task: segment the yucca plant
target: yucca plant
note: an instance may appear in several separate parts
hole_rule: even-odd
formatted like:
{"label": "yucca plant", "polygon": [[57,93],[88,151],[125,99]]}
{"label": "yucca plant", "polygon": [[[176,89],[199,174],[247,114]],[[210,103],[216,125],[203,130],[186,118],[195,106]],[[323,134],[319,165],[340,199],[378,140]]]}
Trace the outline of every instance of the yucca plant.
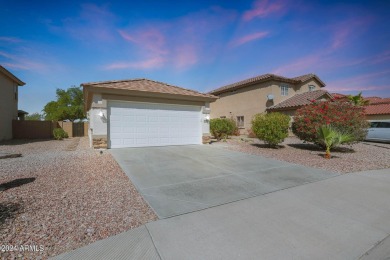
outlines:
{"label": "yucca plant", "polygon": [[341,144],[351,142],[349,141],[353,140],[353,136],[347,133],[343,133],[338,131],[335,129],[330,125],[324,125],[320,127],[319,127],[317,131],[317,133],[318,141],[326,147],[326,151],[325,158],[330,160],[331,156],[330,150],[334,147]]}

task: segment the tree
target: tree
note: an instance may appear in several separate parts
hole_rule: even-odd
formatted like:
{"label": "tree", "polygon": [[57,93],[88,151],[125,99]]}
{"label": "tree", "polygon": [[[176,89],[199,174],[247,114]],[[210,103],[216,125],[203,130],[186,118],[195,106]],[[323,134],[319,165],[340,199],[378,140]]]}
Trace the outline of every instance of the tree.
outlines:
{"label": "tree", "polygon": [[284,141],[284,139],[288,137],[288,132],[290,117],[284,114],[275,112],[277,113],[257,114],[252,118],[252,130],[258,139],[262,140],[271,147],[276,147],[276,145]]}
{"label": "tree", "polygon": [[25,116],[25,120],[38,120],[40,121],[43,117],[42,115],[36,112],[37,113],[33,113]]}
{"label": "tree", "polygon": [[356,106],[350,102],[342,101],[315,101],[310,104],[303,107],[297,110],[294,117],[294,121],[292,125],[292,130],[295,135],[302,140],[324,146],[318,141],[317,129],[323,125],[331,124],[333,128],[342,133],[352,134],[353,138],[349,143],[358,142],[364,140],[368,130],[369,124],[366,120],[365,115],[365,108],[361,106]]}
{"label": "tree", "polygon": [[369,100],[365,100],[362,95],[362,92],[358,93],[360,94],[354,96],[352,95],[347,96],[347,99],[355,105],[360,106],[366,106],[370,104]]}
{"label": "tree", "polygon": [[45,106],[43,110],[45,119],[55,121],[69,120],[73,122],[74,120],[79,119],[81,120],[85,118],[85,115],[83,109],[83,103],[84,105],[83,97],[83,93],[80,87],[73,86],[66,90],[58,89],[56,91],[57,100],[48,102]]}

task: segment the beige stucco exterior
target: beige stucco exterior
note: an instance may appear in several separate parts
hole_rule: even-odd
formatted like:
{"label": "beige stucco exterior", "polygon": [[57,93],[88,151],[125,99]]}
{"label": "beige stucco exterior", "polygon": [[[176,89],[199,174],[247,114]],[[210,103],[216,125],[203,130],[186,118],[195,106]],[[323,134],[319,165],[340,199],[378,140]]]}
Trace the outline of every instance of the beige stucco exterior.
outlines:
{"label": "beige stucco exterior", "polygon": [[19,80],[15,80],[13,75],[2,67],[0,65],[0,141],[5,140],[12,139],[12,120],[16,120],[18,117],[18,86],[25,84]]}
{"label": "beige stucco exterior", "polygon": [[366,115],[367,120],[390,120],[390,114],[381,114],[379,115]]}
{"label": "beige stucco exterior", "polygon": [[[246,134],[247,130],[251,128],[251,119],[256,114],[265,112],[267,108],[277,104],[295,95],[309,91],[309,86],[314,86],[314,90],[319,90],[322,86],[317,80],[313,79],[298,85],[290,83],[285,83],[280,81],[270,80],[265,82],[257,83],[232,91],[219,94],[219,99],[214,102],[210,103],[211,114],[211,118],[216,118],[223,117],[237,119],[237,116],[244,116],[244,125],[240,130],[241,134]],[[281,88],[282,84],[288,86],[288,95],[284,96],[281,95]],[[273,95],[273,100],[268,100],[267,95]]]}
{"label": "beige stucco exterior", "polygon": [[[209,120],[207,119],[210,113],[210,105],[209,99],[202,98],[194,96],[184,96],[159,93],[110,89],[109,89],[89,87],[84,86],[85,109],[87,112],[90,125],[89,133],[90,143],[93,148],[107,148],[109,136],[108,135],[109,120],[107,117],[107,113],[110,101],[126,101],[150,103],[157,103],[182,105],[197,106],[201,107],[202,117],[202,127],[203,141],[210,139]],[[98,114],[102,112],[104,116],[103,118]],[[214,98],[210,100],[216,100]]]}

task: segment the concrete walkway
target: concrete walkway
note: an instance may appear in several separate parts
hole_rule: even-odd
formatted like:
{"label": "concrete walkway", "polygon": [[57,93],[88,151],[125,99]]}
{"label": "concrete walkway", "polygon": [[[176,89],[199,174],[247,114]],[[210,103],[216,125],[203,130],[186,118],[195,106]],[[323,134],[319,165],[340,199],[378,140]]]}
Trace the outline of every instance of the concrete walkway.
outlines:
{"label": "concrete walkway", "polygon": [[160,218],[166,218],[200,210],[248,198],[265,194],[279,190],[337,176],[337,174],[326,171],[259,156],[223,149],[219,146],[199,145],[190,145],[188,146],[173,146],[157,147],[112,149],[110,152],[149,204]]}
{"label": "concrete walkway", "polygon": [[294,187],[196,212],[153,222],[138,228],[56,257],[55,259],[204,259],[362,259],[389,259],[390,253],[390,169],[347,174],[324,180]]}

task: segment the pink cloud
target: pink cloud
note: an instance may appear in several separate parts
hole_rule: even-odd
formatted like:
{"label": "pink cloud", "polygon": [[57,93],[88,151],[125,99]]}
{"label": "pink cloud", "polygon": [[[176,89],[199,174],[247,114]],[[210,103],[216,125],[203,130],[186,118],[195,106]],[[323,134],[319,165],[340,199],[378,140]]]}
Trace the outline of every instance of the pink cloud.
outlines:
{"label": "pink cloud", "polygon": [[351,32],[350,28],[344,27],[338,29],[334,32],[333,39],[331,45],[331,49],[334,49],[332,50],[338,49],[344,46],[348,40]]}
{"label": "pink cloud", "polygon": [[107,6],[100,6],[93,4],[81,4],[81,10],[78,16],[74,17],[70,17],[63,19],[61,25],[54,25],[50,19],[44,19],[40,21],[46,25],[51,32],[58,34],[68,34],[75,38],[85,42],[94,43],[98,41],[110,42],[116,39],[117,34],[115,32],[115,23],[117,20],[117,16],[108,10]]}
{"label": "pink cloud", "polygon": [[368,59],[367,62],[370,64],[379,64],[390,60],[390,51],[386,51],[384,52],[379,54],[375,56]]}
{"label": "pink cloud", "polygon": [[221,29],[225,27],[230,23],[234,22],[237,17],[237,11],[227,10],[217,6],[212,7],[180,17],[170,21],[160,22],[149,22],[136,26],[131,25],[126,28],[116,29],[115,31],[125,45],[127,51],[134,54],[129,59],[134,59],[135,55],[141,62],[125,62],[121,61],[105,66],[106,69],[123,69],[136,67],[145,69],[165,66],[173,66],[179,69],[186,69],[201,62],[208,62],[218,55],[225,46],[221,42],[212,39],[218,38],[219,34],[223,34]]}
{"label": "pink cloud", "polygon": [[126,69],[152,69],[160,67],[164,64],[164,59],[160,57],[157,57],[142,61],[130,62],[116,62],[108,65],[104,67],[105,70],[109,70]]}
{"label": "pink cloud", "polygon": [[119,33],[124,40],[125,38],[125,40],[136,44],[142,48],[146,49],[149,51],[151,51],[156,54],[164,54],[167,52],[164,47],[166,40],[165,42],[165,37],[161,32],[154,28],[150,28],[152,29],[143,29],[137,32],[131,33],[127,32],[123,30],[119,30]]}
{"label": "pink cloud", "polygon": [[46,64],[39,62],[34,61],[28,58],[24,57],[20,55],[12,55],[8,53],[0,51],[0,57],[3,57],[4,61],[0,62],[6,67],[24,70],[32,70],[40,72],[46,72],[49,68]]}
{"label": "pink cloud", "polygon": [[11,43],[17,43],[22,42],[22,40],[18,38],[12,37],[0,37],[0,41]]}
{"label": "pink cloud", "polygon": [[382,90],[389,90],[390,88],[386,85],[375,84],[375,82],[380,81],[386,77],[390,74],[390,70],[381,71],[354,76],[332,81],[328,83],[327,90],[332,92],[360,91],[367,90],[365,91]]}
{"label": "pink cloud", "polygon": [[334,51],[346,46],[350,43],[354,41],[360,33],[364,32],[372,21],[372,17],[361,17],[357,18],[351,19],[335,24],[330,28],[331,38],[330,46],[328,51]]}
{"label": "pink cloud", "polygon": [[237,39],[233,40],[230,44],[230,46],[235,47],[242,45],[251,41],[252,41],[264,38],[268,35],[269,35],[269,32],[257,32],[255,33],[249,34]]}
{"label": "pink cloud", "polygon": [[273,73],[281,75],[292,76],[298,74],[304,74],[309,72],[307,71],[314,72],[312,71],[318,69],[317,67],[319,64],[323,66],[323,64],[322,55],[318,53],[313,53],[315,54],[312,54],[296,60],[286,65],[281,66],[271,72]]}
{"label": "pink cloud", "polygon": [[176,50],[176,54],[174,58],[174,63],[176,67],[181,68],[186,68],[195,64],[198,62],[198,57],[194,46],[190,45],[183,45],[185,46],[181,46]]}
{"label": "pink cloud", "polygon": [[344,92],[363,91],[374,91],[385,90],[389,90],[390,88],[390,86],[373,86],[368,85],[366,86],[359,86],[343,87],[339,87],[335,86],[331,87],[326,87],[326,90],[330,92]]}
{"label": "pink cloud", "polygon": [[370,81],[370,83],[373,79],[377,79],[381,77],[382,76],[386,76],[390,74],[390,70],[386,70],[382,71],[375,72],[371,73],[368,73],[356,76],[343,79],[332,82],[333,85],[337,85],[354,84],[359,85],[363,82],[361,81]]}
{"label": "pink cloud", "polygon": [[245,21],[249,21],[255,18],[261,18],[269,16],[271,14],[285,11],[286,4],[280,1],[279,1],[257,0],[254,4],[252,9],[245,12],[244,12],[243,16],[243,20]]}

